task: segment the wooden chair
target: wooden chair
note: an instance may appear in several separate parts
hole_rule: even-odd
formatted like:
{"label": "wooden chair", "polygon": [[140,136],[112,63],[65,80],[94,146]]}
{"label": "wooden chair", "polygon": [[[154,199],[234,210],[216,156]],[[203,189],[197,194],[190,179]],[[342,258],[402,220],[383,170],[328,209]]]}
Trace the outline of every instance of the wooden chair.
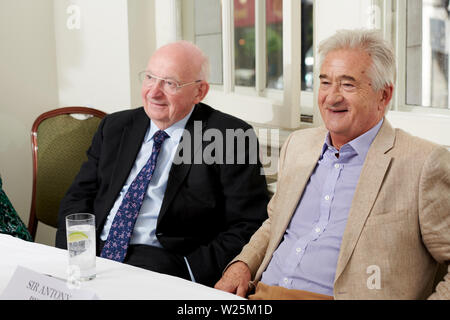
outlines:
{"label": "wooden chair", "polygon": [[65,107],[46,112],[40,115],[33,124],[31,133],[33,171],[33,181],[32,200],[28,228],[33,239],[35,238],[38,221],[53,227],[57,227],[59,204],[78,172],[83,162],[87,160],[86,152],[90,145],[101,119],[107,114],[99,110],[85,107]]}

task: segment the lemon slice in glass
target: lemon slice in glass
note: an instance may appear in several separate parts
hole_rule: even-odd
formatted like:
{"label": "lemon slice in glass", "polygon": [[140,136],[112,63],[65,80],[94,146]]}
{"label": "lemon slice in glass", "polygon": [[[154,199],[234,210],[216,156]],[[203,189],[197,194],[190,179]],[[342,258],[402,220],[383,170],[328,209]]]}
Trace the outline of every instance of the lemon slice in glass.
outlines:
{"label": "lemon slice in glass", "polygon": [[85,233],[81,232],[73,232],[69,234],[68,238],[68,242],[70,243],[80,241],[89,239],[88,238],[88,237]]}

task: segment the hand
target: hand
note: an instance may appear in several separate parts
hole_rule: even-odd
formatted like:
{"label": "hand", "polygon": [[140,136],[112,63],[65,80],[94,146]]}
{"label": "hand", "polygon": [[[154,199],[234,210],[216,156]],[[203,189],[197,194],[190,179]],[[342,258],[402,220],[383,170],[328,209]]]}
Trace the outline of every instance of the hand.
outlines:
{"label": "hand", "polygon": [[249,268],[247,264],[241,261],[237,261],[230,266],[225,272],[220,280],[215,284],[214,288],[224,291],[232,293],[245,298],[248,290],[248,285],[251,279],[251,273]]}

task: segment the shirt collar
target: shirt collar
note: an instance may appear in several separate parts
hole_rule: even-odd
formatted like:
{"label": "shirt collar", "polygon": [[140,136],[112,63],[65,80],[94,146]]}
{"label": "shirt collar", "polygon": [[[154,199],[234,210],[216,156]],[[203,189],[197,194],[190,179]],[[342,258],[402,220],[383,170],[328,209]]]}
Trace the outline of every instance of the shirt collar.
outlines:
{"label": "shirt collar", "polygon": [[[182,137],[183,131],[194,109],[193,107],[191,110],[185,117],[164,130],[169,136],[171,141],[175,143],[178,143]],[[150,125],[145,136],[144,140],[146,143],[152,140],[153,139],[153,135],[159,130],[160,130],[154,122],[150,119]]]}
{"label": "shirt collar", "polygon": [[371,145],[371,144],[375,138],[383,122],[382,118],[375,126],[365,133],[351,141],[349,143],[358,154],[365,157]]}
{"label": "shirt collar", "polygon": [[[376,125],[366,132],[344,145],[339,149],[341,150],[349,148],[353,149],[358,155],[364,158],[366,155],[371,145],[377,134],[380,129],[384,119],[381,119]],[[336,150],[334,146],[332,146],[331,142],[330,133],[328,132],[327,136],[326,136],[322,151],[322,156],[328,148]]]}

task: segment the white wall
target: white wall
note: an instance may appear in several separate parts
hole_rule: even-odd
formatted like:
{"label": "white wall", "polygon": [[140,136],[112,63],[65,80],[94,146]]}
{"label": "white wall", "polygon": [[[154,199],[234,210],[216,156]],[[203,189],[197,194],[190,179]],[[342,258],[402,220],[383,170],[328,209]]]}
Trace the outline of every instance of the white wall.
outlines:
{"label": "white wall", "polygon": [[145,70],[150,56],[155,50],[156,46],[155,21],[154,6],[155,8],[155,0],[128,0],[128,23],[129,45],[129,54],[130,58],[129,62],[130,74],[130,83],[131,107],[143,106],[141,95],[141,84],[138,77],[138,72]]}
{"label": "white wall", "polygon": [[155,0],[155,29],[157,30],[156,35],[155,41],[156,49],[168,43],[175,41],[181,37],[181,25],[178,24],[179,19],[179,15],[181,12],[177,11],[177,1],[183,1],[181,0]]}
{"label": "white wall", "polygon": [[[88,106],[108,112],[113,112],[131,106],[130,91],[130,78],[127,0],[54,0],[54,12],[59,99],[59,106],[69,106],[73,105]],[[72,14],[67,14],[67,8],[71,5],[79,6],[80,28],[68,29],[67,20],[72,18]]]}
{"label": "white wall", "polygon": [[402,129],[414,135],[445,146],[450,149],[450,116],[442,115],[407,112],[389,111],[386,116],[386,117],[394,127]]}
{"label": "white wall", "polygon": [[58,104],[57,74],[55,60],[55,43],[53,19],[53,0],[30,1],[26,0],[1,0],[0,5],[0,151],[0,173],[3,179],[5,191],[24,222],[27,224],[30,209],[32,185],[32,168],[30,138],[30,132],[32,124],[38,115]]}
{"label": "white wall", "polygon": [[[155,0],[54,0],[54,11],[56,42],[56,49],[60,106],[77,105],[89,106],[109,113],[131,107],[137,107],[142,105],[138,73],[145,69],[148,60],[155,48],[156,39],[154,29],[155,17],[154,12]],[[66,10],[71,4],[79,7],[81,19],[79,29],[71,29],[67,28],[67,20],[73,16]]]}
{"label": "white wall", "polygon": [[[38,0],[0,0],[0,173],[3,179],[5,191],[24,222],[28,223],[32,186],[32,169],[30,135],[32,123],[41,113],[58,107],[79,105],[93,107],[109,113],[120,110],[142,105],[138,72],[145,69],[148,60],[156,45],[154,26],[154,0]],[[55,229],[39,223],[35,241],[47,244],[54,245]],[[66,11],[70,5],[78,5],[80,16],[80,28],[68,28],[68,19],[73,26],[74,11]]]}

